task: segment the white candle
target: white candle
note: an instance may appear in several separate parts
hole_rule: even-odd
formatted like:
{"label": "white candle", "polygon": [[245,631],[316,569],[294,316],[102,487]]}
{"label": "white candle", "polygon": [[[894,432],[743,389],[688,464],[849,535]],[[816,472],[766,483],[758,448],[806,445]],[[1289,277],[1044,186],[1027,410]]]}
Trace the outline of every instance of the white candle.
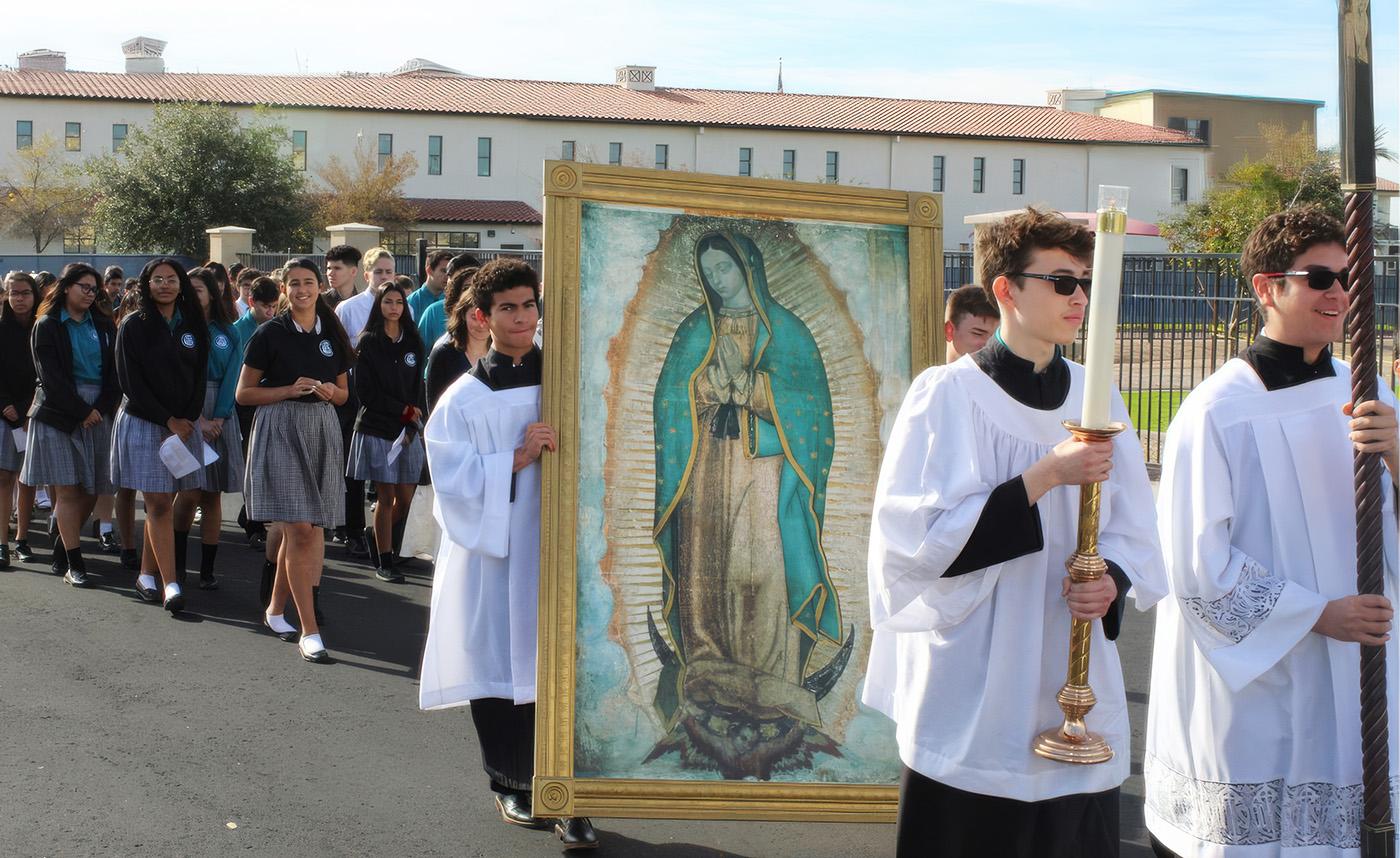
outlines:
{"label": "white candle", "polygon": [[1099,203],[1088,317],[1085,358],[1085,388],[1081,424],[1086,428],[1107,428],[1111,421],[1112,374],[1121,288],[1123,251],[1126,232],[1128,187],[1101,185],[1099,189]]}

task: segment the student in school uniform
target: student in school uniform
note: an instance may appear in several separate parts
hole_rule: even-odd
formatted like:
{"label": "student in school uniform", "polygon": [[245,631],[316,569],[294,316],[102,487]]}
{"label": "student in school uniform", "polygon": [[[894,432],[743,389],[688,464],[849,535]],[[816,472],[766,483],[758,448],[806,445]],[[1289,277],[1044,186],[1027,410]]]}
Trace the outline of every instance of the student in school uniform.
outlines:
{"label": "student in school uniform", "polygon": [[198,487],[179,493],[175,506],[175,559],[178,582],[184,586],[187,560],[186,547],[196,508],[202,511],[199,588],[206,590],[218,589],[218,582],[214,572],[222,521],[221,494],[242,492],[243,454],[238,422],[234,412],[234,396],[242,362],[242,347],[232,321],[226,316],[224,303],[217,299],[217,282],[209,268],[198,268],[191,271],[191,280],[205,317],[210,346],[206,371],[203,406],[198,426],[203,441],[219,456],[214,462],[200,469]]}
{"label": "student in school uniform", "polygon": [[16,500],[16,554],[26,563],[34,557],[27,547],[27,534],[34,501],[34,488],[17,481],[23,464],[27,427],[27,413],[32,402],[36,385],[34,364],[30,346],[30,335],[34,324],[37,287],[33,277],[25,272],[14,271],[5,276],[3,294],[0,298],[0,569],[10,568],[9,527],[12,497]]}
{"label": "student in school uniform", "polygon": [[80,545],[81,527],[93,510],[98,496],[112,491],[109,467],[111,418],[120,394],[114,356],[116,330],[109,318],[94,309],[102,277],[92,266],[80,262],[67,265],[40,305],[31,336],[31,348],[38,384],[28,415],[30,419],[26,453],[19,480],[26,485],[53,487],[53,511],[60,535],[55,544],[51,570],[76,587],[90,586]]}
{"label": "student in school uniform", "polygon": [[403,581],[403,575],[395,569],[395,561],[415,492],[426,458],[421,435],[422,420],[424,348],[407,308],[408,290],[392,281],[382,286],[360,339],[354,377],[355,392],[361,403],[355,425],[346,473],[355,479],[375,482],[377,502],[373,525],[364,529],[364,538],[376,561],[376,577],[383,581]]}
{"label": "student in school uniform", "polygon": [[141,492],[146,516],[141,569],[134,589],[147,602],[161,601],[171,614],[181,612],[186,604],[176,568],[173,507],[177,492],[198,487],[199,470],[177,478],[160,456],[162,444],[175,435],[198,462],[205,450],[197,426],[204,398],[206,369],[209,356],[209,331],[188,273],[177,260],[166,257],[150,260],[139,275],[140,310],[124,317],[117,336],[116,364],[124,397],[114,425],[112,445],[112,479],[117,486]]}
{"label": "student in school uniform", "polygon": [[[309,258],[290,261],[284,272],[284,294],[288,308],[257,329],[247,347],[236,395],[238,404],[256,406],[244,481],[249,518],[278,524],[283,534],[270,602],[262,622],[284,641],[298,640],[302,658],[313,663],[329,663],[315,608],[324,557],[324,530],[341,525],[345,517],[344,468],[336,406],[344,404],[349,395],[347,373],[355,357],[344,329],[321,295],[320,269]],[[282,616],[289,596],[296,605],[301,632]]]}

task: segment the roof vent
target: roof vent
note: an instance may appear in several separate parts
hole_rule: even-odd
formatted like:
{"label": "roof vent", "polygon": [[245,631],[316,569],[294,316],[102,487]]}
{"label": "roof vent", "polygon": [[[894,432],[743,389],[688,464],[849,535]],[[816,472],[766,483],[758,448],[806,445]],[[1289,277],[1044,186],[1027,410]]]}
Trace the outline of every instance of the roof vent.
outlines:
{"label": "roof vent", "polygon": [[18,66],[19,70],[52,71],[61,72],[66,71],[66,56],[64,52],[47,49],[37,49],[18,54]]}
{"label": "roof vent", "polygon": [[125,59],[125,72],[130,73],[165,73],[165,64],[163,58],[163,52],[168,43],[157,39],[141,36],[122,43],[122,48]]}
{"label": "roof vent", "polygon": [[655,73],[656,67],[650,66],[640,66],[630,65],[616,68],[615,83],[629,90],[640,91],[653,91],[655,87]]}

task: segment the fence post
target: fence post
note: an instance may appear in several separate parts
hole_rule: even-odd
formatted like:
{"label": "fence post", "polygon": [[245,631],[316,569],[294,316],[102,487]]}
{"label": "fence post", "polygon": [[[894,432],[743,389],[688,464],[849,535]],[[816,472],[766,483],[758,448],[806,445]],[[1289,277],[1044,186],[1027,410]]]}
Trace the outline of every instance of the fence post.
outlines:
{"label": "fence post", "polygon": [[428,248],[428,241],[424,238],[419,238],[416,242],[417,268],[416,270],[419,284],[425,283],[428,278],[428,273],[426,269]]}
{"label": "fence post", "polygon": [[236,226],[224,226],[206,230],[209,244],[208,259],[222,264],[227,267],[239,261],[239,254],[252,254],[253,236],[257,230]]}
{"label": "fence post", "polygon": [[347,223],[326,227],[330,246],[349,245],[354,247],[363,252],[380,245],[383,228],[378,226],[356,223]]}

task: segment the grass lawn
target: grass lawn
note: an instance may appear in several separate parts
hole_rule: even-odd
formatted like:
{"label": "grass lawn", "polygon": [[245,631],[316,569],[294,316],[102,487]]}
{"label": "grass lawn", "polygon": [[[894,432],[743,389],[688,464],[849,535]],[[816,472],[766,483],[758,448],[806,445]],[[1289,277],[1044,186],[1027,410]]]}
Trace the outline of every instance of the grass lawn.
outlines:
{"label": "grass lawn", "polygon": [[1177,390],[1165,391],[1131,391],[1123,394],[1131,418],[1136,428],[1164,432],[1188,392]]}

